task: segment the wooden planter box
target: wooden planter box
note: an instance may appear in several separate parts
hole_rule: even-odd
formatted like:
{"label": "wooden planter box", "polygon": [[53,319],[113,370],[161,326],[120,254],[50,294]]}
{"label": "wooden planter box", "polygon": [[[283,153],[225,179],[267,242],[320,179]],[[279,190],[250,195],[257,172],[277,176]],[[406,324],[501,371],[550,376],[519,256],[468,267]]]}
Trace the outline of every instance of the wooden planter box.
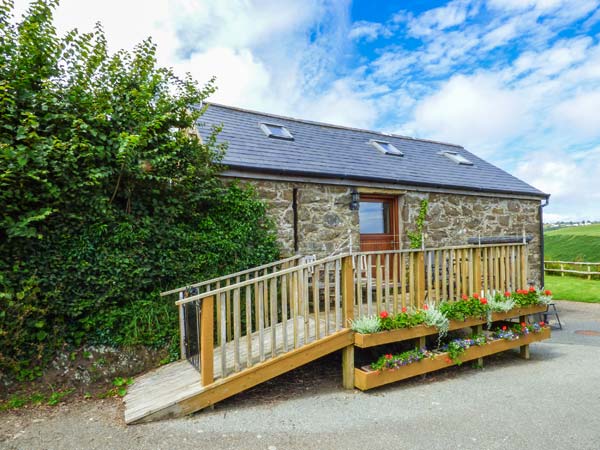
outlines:
{"label": "wooden planter box", "polygon": [[[371,370],[368,366],[361,368],[355,368],[355,387],[363,391],[430,372],[436,371],[456,364],[452,361],[448,362],[448,358],[447,353],[442,353],[430,359],[426,358],[421,361],[409,364],[398,369],[378,371]],[[488,343],[482,346],[473,346],[466,350],[460,357],[461,362],[472,360],[500,352],[550,338],[551,332],[548,326],[538,333],[531,333],[519,339],[513,341],[503,340],[496,340]]]}
{"label": "wooden planter box", "polygon": [[[398,329],[369,334],[354,333],[355,346],[362,348],[366,348],[396,342],[437,334],[438,332],[437,328],[420,325],[415,327],[409,328]],[[492,313],[492,321],[507,320],[516,317],[544,312],[546,309],[546,305],[537,305],[532,307],[520,308],[516,308],[505,313]],[[486,324],[488,319],[472,318],[464,321],[450,321],[449,331]]]}

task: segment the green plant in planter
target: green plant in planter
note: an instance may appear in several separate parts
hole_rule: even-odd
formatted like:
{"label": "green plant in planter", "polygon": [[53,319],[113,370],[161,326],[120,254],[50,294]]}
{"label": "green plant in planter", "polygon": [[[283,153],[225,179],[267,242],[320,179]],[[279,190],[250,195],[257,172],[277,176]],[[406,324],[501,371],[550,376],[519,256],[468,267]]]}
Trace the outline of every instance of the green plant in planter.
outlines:
{"label": "green plant in planter", "polygon": [[424,322],[427,326],[431,326],[435,327],[438,331],[438,346],[440,345],[441,341],[447,334],[449,330],[449,319],[442,311],[437,308],[435,304],[430,302],[426,302],[424,306]]}
{"label": "green plant in planter", "polygon": [[448,360],[458,365],[462,364],[460,357],[467,349],[473,346],[481,346],[486,344],[487,340],[485,336],[481,334],[475,334],[468,338],[462,338],[454,339],[447,344],[443,347],[441,349],[447,352]]}
{"label": "green plant in planter", "polygon": [[489,309],[488,301],[485,297],[481,297],[476,293],[470,297],[463,294],[462,300],[453,302],[443,302],[438,309],[451,320],[464,321],[468,319],[477,317],[481,318],[486,317]]}
{"label": "green plant in planter", "polygon": [[381,325],[380,320],[375,314],[370,316],[362,316],[355,320],[350,320],[351,328],[354,331],[363,334],[367,334],[379,332],[381,329]]}
{"label": "green plant in planter", "polygon": [[373,370],[380,371],[386,369],[390,370],[399,368],[415,362],[421,361],[424,358],[433,356],[431,352],[424,348],[422,349],[414,348],[416,349],[403,352],[395,355],[391,354],[387,354],[380,356],[378,360],[370,365]]}

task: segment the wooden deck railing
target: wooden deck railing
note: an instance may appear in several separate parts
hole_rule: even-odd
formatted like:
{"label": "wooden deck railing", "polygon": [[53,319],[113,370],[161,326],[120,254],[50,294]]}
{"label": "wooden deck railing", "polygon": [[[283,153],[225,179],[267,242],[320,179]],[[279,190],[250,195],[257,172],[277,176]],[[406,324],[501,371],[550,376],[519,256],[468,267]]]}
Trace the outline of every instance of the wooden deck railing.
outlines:
{"label": "wooden deck railing", "polygon": [[[342,288],[348,278],[352,287],[352,257],[341,255],[291,267],[218,288],[177,301],[180,311],[182,338],[182,356],[187,358],[200,369],[203,385],[211,384],[216,378],[222,378],[329,335],[344,328],[351,311],[343,309]],[[230,297],[232,301],[232,315],[228,314],[227,307]],[[197,343],[190,345],[189,339],[195,339]],[[198,324],[195,330],[189,323]],[[213,360],[219,365],[213,368]],[[351,307],[353,302],[345,302]]]}
{"label": "wooden deck railing", "polygon": [[355,311],[369,315],[385,310],[391,313],[396,313],[406,306],[420,307],[428,300],[435,302],[460,299],[463,294],[502,292],[521,288],[527,285],[527,261],[526,244],[510,244],[452,247],[417,250],[404,250],[369,252],[362,252],[356,255],[356,288]]}
{"label": "wooden deck railing", "polygon": [[[236,282],[223,285],[216,281],[203,285],[208,287],[206,292],[193,294],[179,300],[182,358],[187,358],[200,370],[203,385],[276,357],[349,327],[349,319],[378,313],[385,310],[393,314],[408,306],[422,307],[425,301],[458,300],[464,294],[512,291],[527,286],[527,244],[511,244],[451,247],[416,250],[403,250],[368,252],[338,255],[307,263],[295,259],[284,262],[295,266],[272,265],[260,272],[258,268],[233,275]],[[179,289],[168,293],[190,292]],[[232,275],[220,279],[231,280]]]}
{"label": "wooden deck railing", "polygon": [[[580,262],[558,261],[552,261],[546,260],[544,263],[544,268],[545,272],[560,273],[561,276],[571,276],[586,277],[588,280],[600,278],[600,262]],[[586,270],[579,270],[583,268]]]}

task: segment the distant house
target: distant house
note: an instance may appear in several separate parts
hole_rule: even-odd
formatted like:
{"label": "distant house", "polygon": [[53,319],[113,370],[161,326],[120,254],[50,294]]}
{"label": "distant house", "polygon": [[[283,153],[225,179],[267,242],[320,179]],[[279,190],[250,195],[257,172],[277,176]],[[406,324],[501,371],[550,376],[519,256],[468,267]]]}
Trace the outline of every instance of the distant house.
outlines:
{"label": "distant house", "polygon": [[228,142],[228,149],[223,161],[227,168],[222,175],[254,184],[259,194],[268,204],[270,214],[277,224],[278,236],[284,255],[298,253],[325,256],[337,250],[347,250],[350,242],[354,250],[379,250],[408,248],[410,244],[407,232],[415,232],[417,218],[424,199],[428,202],[423,234],[426,247],[436,247],[521,239],[525,233],[529,240],[529,280],[537,284],[541,282],[542,238],[542,205],[550,196],[544,193],[456,145],[273,115],[210,103],[199,125],[199,133],[205,137],[213,125],[224,125],[218,140]]}

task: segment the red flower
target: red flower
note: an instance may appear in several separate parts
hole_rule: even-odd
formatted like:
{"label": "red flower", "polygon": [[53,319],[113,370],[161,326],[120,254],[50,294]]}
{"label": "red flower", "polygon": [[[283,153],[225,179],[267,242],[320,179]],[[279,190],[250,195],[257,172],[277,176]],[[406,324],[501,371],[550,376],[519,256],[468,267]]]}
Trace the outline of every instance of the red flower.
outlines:
{"label": "red flower", "polygon": [[487,299],[483,298],[481,300],[480,298],[480,303],[485,305],[486,304],[488,303]]}
{"label": "red flower", "polygon": [[529,292],[535,292],[535,288],[532,286],[529,287]]}
{"label": "red flower", "polygon": [[544,295],[549,296],[553,295],[551,294],[553,293],[549,290],[545,290],[544,293]]}
{"label": "red flower", "polygon": [[466,294],[462,294],[461,298],[463,299],[461,300],[468,300],[468,296]]}
{"label": "red flower", "polygon": [[388,312],[386,311],[381,311],[380,316],[380,318],[385,319],[388,317]]}
{"label": "red flower", "polygon": [[540,321],[539,324],[542,328],[543,327],[545,326],[545,322],[544,321]]}
{"label": "red flower", "polygon": [[407,312],[407,308],[406,307],[402,307],[402,313],[406,313]]}
{"label": "red flower", "polygon": [[508,291],[507,290],[504,294],[505,297],[510,297],[511,295],[512,294]]}
{"label": "red flower", "polygon": [[506,331],[507,327],[505,324],[503,327],[502,325],[502,330],[505,331]]}
{"label": "red flower", "polygon": [[521,326],[524,327],[526,326],[526,323],[525,322],[521,322]]}
{"label": "red flower", "polygon": [[426,303],[423,307],[423,310],[428,310],[428,306]]}
{"label": "red flower", "polygon": [[393,355],[391,354],[386,354],[385,357],[385,359],[389,360],[393,358]]}
{"label": "red flower", "polygon": [[481,296],[477,293],[474,293],[473,296],[473,298],[477,299]]}

